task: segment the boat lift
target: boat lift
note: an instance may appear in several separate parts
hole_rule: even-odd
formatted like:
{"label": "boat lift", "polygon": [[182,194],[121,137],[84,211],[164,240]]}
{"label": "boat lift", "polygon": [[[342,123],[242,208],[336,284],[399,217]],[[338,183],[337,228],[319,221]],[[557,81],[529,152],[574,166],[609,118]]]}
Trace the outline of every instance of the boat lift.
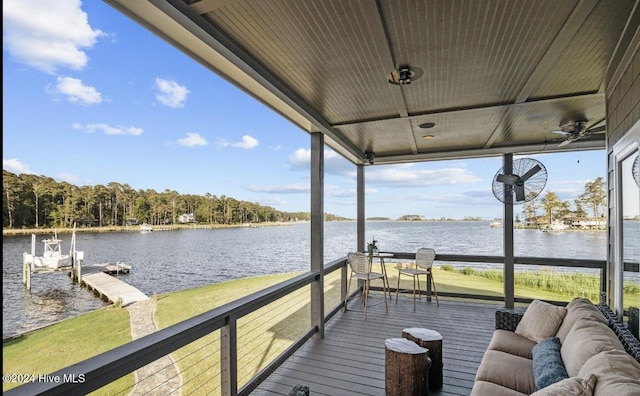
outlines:
{"label": "boat lift", "polygon": [[36,240],[36,235],[32,233],[31,253],[23,252],[23,284],[27,290],[31,291],[31,279],[33,273],[47,273],[65,270],[71,271],[72,275],[77,270],[79,278],[81,264],[84,259],[84,251],[76,251],[76,239],[75,224],[74,224],[69,255],[64,255],[61,250],[61,240],[58,239],[57,232],[54,232],[54,237],[50,239],[43,239],[44,249],[42,256],[36,256],[35,250]]}

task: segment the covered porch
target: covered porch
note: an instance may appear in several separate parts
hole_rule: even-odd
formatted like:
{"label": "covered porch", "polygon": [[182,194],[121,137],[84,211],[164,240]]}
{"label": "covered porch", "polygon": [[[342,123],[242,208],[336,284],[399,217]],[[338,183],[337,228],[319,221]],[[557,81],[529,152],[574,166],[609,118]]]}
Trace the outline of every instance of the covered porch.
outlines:
{"label": "covered porch", "polygon": [[[637,0],[614,1],[579,0],[573,1],[456,2],[448,1],[327,1],[105,0],[212,71],[238,86],[310,134],[311,246],[309,272],[275,287],[165,329],[59,372],[87,375],[83,384],[29,384],[6,394],[19,394],[20,389],[32,394],[83,394],[110,383],[155,360],[217,332],[220,336],[215,346],[221,365],[197,369],[216,385],[213,394],[287,394],[295,384],[314,385],[314,394],[384,394],[384,339],[397,336],[404,327],[426,327],[441,332],[444,337],[444,385],[439,395],[466,395],[470,391],[475,373],[494,328],[494,313],[499,307],[515,308],[514,265],[525,258],[515,257],[513,244],[514,202],[504,204],[503,253],[504,291],[495,304],[441,299],[440,304],[422,302],[414,313],[411,299],[391,303],[388,315],[375,306],[364,321],[356,298],[350,302],[350,310],[341,313],[340,297],[346,294],[347,267],[344,259],[326,264],[323,252],[325,147],[334,150],[352,163],[356,172],[357,240],[352,250],[365,251],[366,209],[366,168],[379,165],[500,156],[507,171],[517,156],[594,149],[606,150],[609,247],[601,278],[608,304],[620,317],[629,302],[623,301],[624,262],[621,188],[631,175],[623,174],[621,163],[637,154],[640,141],[640,53],[640,13]],[[246,316],[300,290],[304,290],[309,329],[247,382],[238,378],[239,340],[243,338],[237,323]],[[327,277],[338,275],[339,297],[329,302]]]}
{"label": "covered porch", "polygon": [[[636,0],[612,2],[592,0],[558,1],[478,2],[369,0],[353,2],[335,1],[282,1],[150,0],[137,2],[106,0],[109,4],[295,124],[310,136],[311,271],[323,272],[324,260],[325,150],[332,150],[355,165],[358,231],[354,250],[365,250],[367,168],[382,165],[501,156],[506,180],[513,176],[514,159],[530,155],[606,149],[608,229],[610,244],[607,258],[605,291],[613,309],[622,316],[624,260],[622,228],[622,184],[632,176],[622,172],[622,162],[638,154],[640,89],[637,83],[640,11]],[[515,202],[506,200],[514,191],[513,185],[505,190],[503,222],[504,270],[504,306],[514,305],[513,273],[514,269],[513,227]],[[313,309],[313,321],[319,328],[318,337],[323,337],[322,319],[324,308],[320,302]],[[322,280],[314,286],[314,301],[322,300]]]}

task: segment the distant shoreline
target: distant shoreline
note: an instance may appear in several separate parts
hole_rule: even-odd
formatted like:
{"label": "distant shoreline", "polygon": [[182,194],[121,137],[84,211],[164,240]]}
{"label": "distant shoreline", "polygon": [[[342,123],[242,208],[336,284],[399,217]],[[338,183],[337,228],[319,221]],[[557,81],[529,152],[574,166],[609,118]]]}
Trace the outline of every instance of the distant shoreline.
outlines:
{"label": "distant shoreline", "polygon": [[[221,224],[187,224],[171,225],[161,226],[163,225],[152,226],[154,232],[169,231],[184,229],[211,229],[234,228],[249,228],[279,226],[284,226],[302,223],[303,222],[266,222],[264,223],[236,224],[229,225]],[[8,236],[29,235],[34,234],[38,235],[69,234],[73,233],[73,228],[52,228],[22,229],[7,229],[3,228],[3,236]],[[139,224],[131,226],[116,226],[94,227],[76,227],[76,233],[100,233],[123,232],[141,232]]]}
{"label": "distant shoreline", "polygon": [[[155,225],[152,226],[154,232],[178,230],[183,229],[213,229],[236,228],[250,228],[280,226],[286,226],[310,222],[308,221],[298,221],[296,222],[271,222],[257,223],[235,224],[193,224]],[[3,236],[36,235],[70,234],[73,233],[73,228],[39,228],[9,229],[3,228]],[[139,224],[130,226],[115,226],[93,227],[76,227],[76,233],[99,233],[122,232],[141,232]],[[372,218],[365,221],[370,222],[409,222],[418,223],[422,222],[426,223],[435,222],[489,222],[489,220],[483,219],[434,219],[412,220],[397,220]],[[607,229],[584,229],[570,228],[562,230],[562,232],[589,231],[599,231],[603,232]],[[527,226],[515,224],[513,229],[541,229],[536,226]],[[332,220],[335,221],[348,222],[356,220]]]}

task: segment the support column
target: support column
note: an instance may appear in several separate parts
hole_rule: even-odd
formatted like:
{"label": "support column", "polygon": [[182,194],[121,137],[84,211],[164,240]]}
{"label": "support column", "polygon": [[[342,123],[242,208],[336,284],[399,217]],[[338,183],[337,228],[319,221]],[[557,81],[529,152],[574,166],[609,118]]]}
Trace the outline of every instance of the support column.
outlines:
{"label": "support column", "polygon": [[[514,242],[514,230],[513,225],[514,215],[513,194],[509,189],[505,188],[504,205],[503,233],[504,256],[504,290],[505,308],[510,309],[514,309]],[[513,173],[513,153],[503,155],[503,165],[505,174],[509,175]]]}
{"label": "support column", "polygon": [[357,251],[365,251],[365,197],[364,192],[365,188],[364,175],[364,164],[356,164],[357,170]]}
{"label": "support column", "polygon": [[311,322],[312,326],[317,326],[319,332],[314,335],[315,338],[324,338],[324,258],[323,250],[324,236],[324,135],[320,132],[311,134],[311,162],[310,166],[311,178],[311,195],[310,199],[311,213],[311,271],[316,271],[321,274],[316,281],[311,284]]}

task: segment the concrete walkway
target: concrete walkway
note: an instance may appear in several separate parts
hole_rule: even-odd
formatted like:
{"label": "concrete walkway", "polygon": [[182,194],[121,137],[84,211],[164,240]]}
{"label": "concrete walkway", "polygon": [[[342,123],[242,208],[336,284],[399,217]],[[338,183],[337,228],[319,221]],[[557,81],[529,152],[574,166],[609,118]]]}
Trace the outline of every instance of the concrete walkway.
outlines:
{"label": "concrete walkway", "polygon": [[[136,385],[130,394],[131,396],[146,395],[151,395],[166,396],[171,395],[178,396],[181,392],[181,377],[178,369],[170,355],[161,358],[141,368],[135,372],[136,381]],[[130,316],[132,339],[137,339],[147,335],[156,331],[157,327],[154,320],[154,314],[156,306],[154,299],[141,300],[125,307],[129,312]]]}

